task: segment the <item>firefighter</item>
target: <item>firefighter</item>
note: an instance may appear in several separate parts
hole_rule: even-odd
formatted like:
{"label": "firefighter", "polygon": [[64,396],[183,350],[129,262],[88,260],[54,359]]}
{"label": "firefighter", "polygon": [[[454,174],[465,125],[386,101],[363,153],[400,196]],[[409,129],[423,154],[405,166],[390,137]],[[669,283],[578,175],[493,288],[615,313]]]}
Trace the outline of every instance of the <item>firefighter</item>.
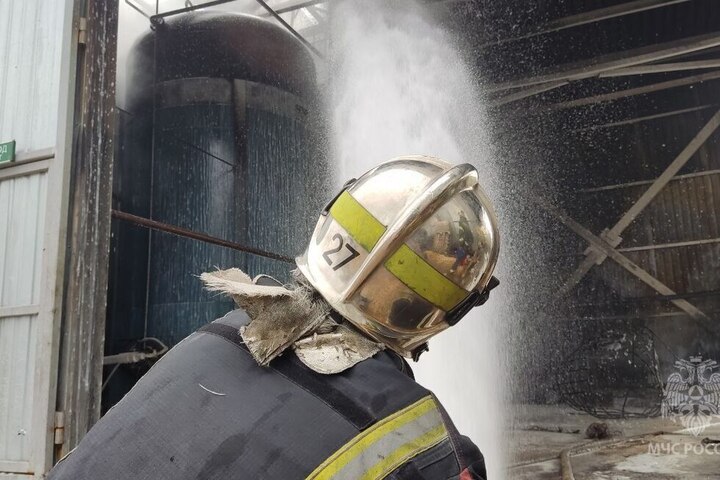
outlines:
{"label": "firefighter", "polygon": [[[478,171],[468,164],[454,166],[433,157],[407,156],[386,162],[349,183],[322,212],[305,252],[298,258],[294,284],[283,285],[264,275],[253,279],[236,269],[202,274],[208,288],[231,295],[240,308],[201,328],[172,349],[96,424],[75,449],[51,470],[49,480],[202,479],[448,479],[486,479],[483,457],[474,443],[460,434],[437,399],[414,380],[406,358],[418,358],[430,338],[458,322],[472,308],[485,302],[497,282],[492,273],[498,256],[499,236],[493,209],[478,182]],[[460,262],[454,249],[461,248],[473,260]]]}

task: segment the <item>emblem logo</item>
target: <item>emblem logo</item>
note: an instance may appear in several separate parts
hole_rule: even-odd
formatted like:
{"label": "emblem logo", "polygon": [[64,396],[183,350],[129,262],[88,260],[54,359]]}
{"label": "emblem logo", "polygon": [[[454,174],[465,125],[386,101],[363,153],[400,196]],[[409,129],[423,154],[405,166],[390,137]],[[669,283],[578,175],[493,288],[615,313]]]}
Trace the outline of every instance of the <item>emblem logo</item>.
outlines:
{"label": "emblem logo", "polygon": [[695,436],[703,432],[714,419],[720,418],[720,373],[713,371],[720,368],[716,360],[702,360],[702,357],[690,357],[690,360],[680,360],[675,362],[676,371],[669,376],[663,394],[661,413],[664,418],[670,418],[679,423]]}

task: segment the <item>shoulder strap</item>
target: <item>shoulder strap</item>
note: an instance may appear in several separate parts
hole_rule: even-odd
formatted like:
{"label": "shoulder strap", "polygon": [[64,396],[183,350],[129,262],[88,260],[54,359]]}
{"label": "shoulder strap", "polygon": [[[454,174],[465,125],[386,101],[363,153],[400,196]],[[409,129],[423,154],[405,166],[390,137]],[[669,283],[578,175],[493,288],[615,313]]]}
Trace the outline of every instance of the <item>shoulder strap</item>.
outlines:
{"label": "shoulder strap", "polygon": [[[360,401],[352,398],[333,386],[330,382],[324,381],[324,376],[313,372],[302,364],[293,353],[289,352],[271,362],[269,367],[304,389],[325,403],[360,430],[366,428],[377,420]],[[202,327],[198,331],[219,336],[247,351],[247,349],[237,328],[217,322],[213,322]]]}

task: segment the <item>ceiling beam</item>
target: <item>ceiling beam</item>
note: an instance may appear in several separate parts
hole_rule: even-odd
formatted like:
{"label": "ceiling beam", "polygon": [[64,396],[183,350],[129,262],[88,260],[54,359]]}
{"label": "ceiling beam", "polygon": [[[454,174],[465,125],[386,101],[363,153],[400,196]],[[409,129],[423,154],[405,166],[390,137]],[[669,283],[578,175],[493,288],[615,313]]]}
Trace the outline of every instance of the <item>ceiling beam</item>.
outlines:
{"label": "ceiling beam", "polygon": [[[711,118],[665,170],[625,213],[611,229],[603,231],[601,238],[614,248],[621,242],[621,234],[650,203],[706,141],[717,129],[720,124],[720,109]],[[594,265],[599,265],[609,256],[603,249],[599,249],[590,241],[591,245],[585,252],[586,256],[557,294],[562,295],[570,291],[591,270]]]}
{"label": "ceiling beam", "polygon": [[538,204],[545,210],[556,218],[563,224],[607,257],[609,257],[622,267],[641,281],[655,290],[661,295],[671,297],[670,301],[693,318],[700,319],[706,319],[708,318],[702,311],[686,300],[677,297],[677,293],[619,252],[611,245],[603,239],[595,235],[589,230],[580,224],[563,211],[543,200],[538,199]]}
{"label": "ceiling beam", "polygon": [[481,46],[484,48],[529,38],[582,25],[624,16],[649,10],[665,7],[676,4],[687,2],[691,0],[636,0],[604,8],[588,11],[554,20],[546,23],[540,26],[524,35],[487,43]]}
{"label": "ceiling beam", "polygon": [[568,84],[570,82],[563,80],[559,81],[549,82],[524,89],[515,92],[498,98],[489,102],[489,106],[496,107],[501,106],[509,103],[552,90]]}
{"label": "ceiling beam", "polygon": [[551,82],[566,81],[574,81],[596,77],[605,72],[653,62],[713,47],[720,46],[720,31],[701,35],[626,51],[618,52],[575,63],[559,66],[546,73],[532,77],[511,80],[488,86],[487,91],[503,91],[515,88],[528,87]]}
{"label": "ceiling beam", "polygon": [[[295,0],[281,3],[274,4],[274,11],[278,14],[282,14],[292,12],[296,10],[304,8],[322,3],[326,3],[330,0],[305,0],[299,1]],[[263,12],[258,15],[261,16],[271,16],[271,14],[267,12]]]}
{"label": "ceiling beam", "polygon": [[[716,104],[708,104],[681,109],[644,116],[611,122],[599,125],[593,125],[585,127],[573,129],[572,132],[574,133],[599,130],[600,129],[629,125],[657,119],[670,117],[698,111],[719,106]],[[652,183],[652,181],[648,181],[647,183]]]}
{"label": "ceiling beam", "polygon": [[607,102],[629,97],[651,93],[713,80],[720,79],[720,70],[698,75],[694,75],[677,79],[632,88],[568,101],[555,103],[551,104],[550,110],[560,110],[582,106],[593,105],[600,103]]}
{"label": "ceiling beam", "polygon": [[[584,193],[591,193],[603,191],[619,189],[651,184],[656,180],[643,180],[639,181],[617,184],[581,189],[577,191]],[[677,175],[670,180],[675,181],[692,178],[720,174],[720,169],[715,169],[681,175]]]}
{"label": "ceiling beam", "polygon": [[716,68],[720,67],[720,59],[705,60],[669,63],[659,64],[643,65],[613,70],[599,74],[599,78],[614,77],[660,73],[664,73],[689,70]]}

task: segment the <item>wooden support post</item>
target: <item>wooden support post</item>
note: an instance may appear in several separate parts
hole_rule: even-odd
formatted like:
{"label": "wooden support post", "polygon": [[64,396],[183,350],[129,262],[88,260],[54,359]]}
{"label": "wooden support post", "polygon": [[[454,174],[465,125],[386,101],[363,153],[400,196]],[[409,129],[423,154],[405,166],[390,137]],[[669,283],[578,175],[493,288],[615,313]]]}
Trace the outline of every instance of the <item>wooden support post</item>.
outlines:
{"label": "wooden support post", "polygon": [[64,455],[75,446],[100,416],[100,404],[109,258],[113,156],[115,125],[115,85],[118,0],[87,0],[84,15],[87,19],[86,43],[79,46],[74,129],[75,133],[72,153],[68,247],[60,353],[60,371],[58,387],[58,410],[65,413],[64,442],[57,455]]}

